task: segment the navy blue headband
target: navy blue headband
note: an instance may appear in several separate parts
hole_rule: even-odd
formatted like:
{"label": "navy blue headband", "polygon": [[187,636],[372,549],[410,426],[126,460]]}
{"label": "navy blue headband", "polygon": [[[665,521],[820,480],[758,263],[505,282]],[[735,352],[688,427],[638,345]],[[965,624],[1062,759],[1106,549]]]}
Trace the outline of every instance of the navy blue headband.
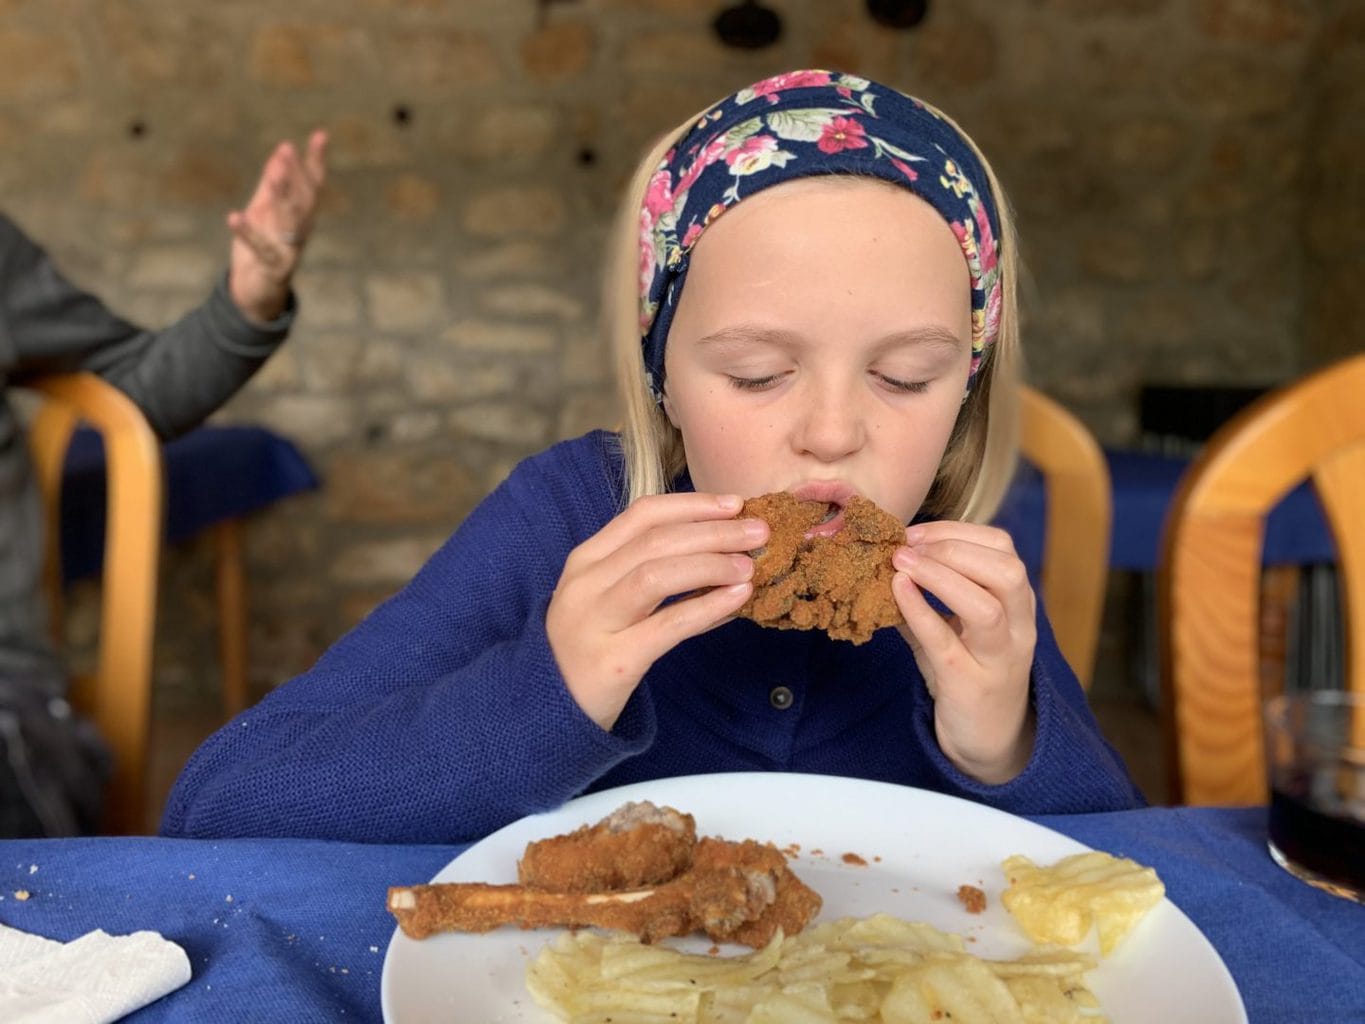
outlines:
{"label": "navy blue headband", "polygon": [[998,214],[987,176],[969,143],[941,114],[921,101],[859,77],[807,69],[766,79],[725,99],[703,114],[666,154],[649,183],[640,212],[640,324],[648,383],[657,400],[661,398],[666,340],[688,268],[690,251],[706,227],[733,205],[767,187],[802,177],[826,174],[870,175],[908,189],[934,207],[957,236],[969,269],[972,301],[972,377],[998,335],[1001,305]]}

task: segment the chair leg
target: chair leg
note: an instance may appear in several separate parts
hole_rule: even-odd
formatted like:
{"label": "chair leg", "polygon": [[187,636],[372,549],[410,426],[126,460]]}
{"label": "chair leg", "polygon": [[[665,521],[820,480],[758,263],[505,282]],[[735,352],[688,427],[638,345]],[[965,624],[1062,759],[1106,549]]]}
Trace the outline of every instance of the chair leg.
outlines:
{"label": "chair leg", "polygon": [[219,639],[223,676],[223,710],[226,717],[232,717],[247,706],[246,660],[246,608],[245,577],[243,567],[240,520],[233,519],[221,522],[215,527],[217,592],[219,619]]}

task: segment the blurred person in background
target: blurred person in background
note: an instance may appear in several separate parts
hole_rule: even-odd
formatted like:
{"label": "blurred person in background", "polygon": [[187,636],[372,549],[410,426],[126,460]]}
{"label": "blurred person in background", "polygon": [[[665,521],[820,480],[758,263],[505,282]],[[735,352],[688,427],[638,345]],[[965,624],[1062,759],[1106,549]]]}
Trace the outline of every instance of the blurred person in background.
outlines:
{"label": "blurred person in background", "polygon": [[246,207],[226,214],[231,236],[228,266],[205,301],[170,326],[155,330],[132,324],[111,312],[101,300],[67,281],[40,246],[0,211],[0,467],[0,837],[82,834],[98,829],[102,792],[109,770],[107,750],[91,725],[75,716],[66,704],[67,674],[51,643],[41,580],[44,545],[41,501],[23,427],[10,401],[9,388],[43,375],[84,371],[97,374],[131,397],[163,440],[192,429],[240,389],[287,337],[298,312],[291,282],[313,224],[326,171],[327,135],[315,130],[302,153],[289,141],[280,142],[265,162]]}

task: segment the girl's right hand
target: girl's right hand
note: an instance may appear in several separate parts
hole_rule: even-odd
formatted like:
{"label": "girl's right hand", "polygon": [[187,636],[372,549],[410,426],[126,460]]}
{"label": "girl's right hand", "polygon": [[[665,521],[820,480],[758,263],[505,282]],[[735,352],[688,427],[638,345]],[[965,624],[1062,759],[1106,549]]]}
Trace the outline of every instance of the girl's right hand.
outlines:
{"label": "girl's right hand", "polygon": [[[568,690],[586,714],[608,731],[652,663],[683,640],[718,626],[742,606],[752,592],[753,559],[746,553],[767,543],[769,527],[759,519],[734,519],[743,504],[740,496],[697,493],[674,493],[641,498],[570,553],[547,610],[545,631]],[[668,598],[683,594],[691,595],[663,605]]]}

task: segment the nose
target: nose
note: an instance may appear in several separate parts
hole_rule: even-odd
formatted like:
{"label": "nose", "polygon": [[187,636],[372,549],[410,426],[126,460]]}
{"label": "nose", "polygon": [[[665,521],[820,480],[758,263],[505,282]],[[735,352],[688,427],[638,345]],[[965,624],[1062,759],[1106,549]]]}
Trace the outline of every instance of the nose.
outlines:
{"label": "nose", "polygon": [[864,412],[857,398],[849,389],[828,385],[808,390],[794,437],[796,448],[800,454],[808,454],[823,462],[835,462],[852,454],[861,448],[866,438],[866,424]]}

